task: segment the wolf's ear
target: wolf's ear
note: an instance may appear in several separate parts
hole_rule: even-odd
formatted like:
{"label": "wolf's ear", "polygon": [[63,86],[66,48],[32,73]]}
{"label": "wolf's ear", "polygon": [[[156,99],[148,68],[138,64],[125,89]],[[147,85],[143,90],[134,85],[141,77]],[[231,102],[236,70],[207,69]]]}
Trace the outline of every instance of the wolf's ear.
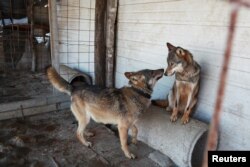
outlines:
{"label": "wolf's ear", "polygon": [[193,61],[193,57],[191,53],[188,51],[181,48],[178,48],[176,51],[177,56],[178,56],[186,61],[186,62],[191,63]]}
{"label": "wolf's ear", "polygon": [[170,51],[176,48],[175,46],[167,42],[166,45],[168,47],[169,51]]}
{"label": "wolf's ear", "polygon": [[181,57],[184,57],[185,56],[185,52],[182,48],[178,48],[176,51],[176,54]]}
{"label": "wolf's ear", "polygon": [[124,74],[129,80],[130,78],[130,77],[135,73],[131,72],[125,72]]}

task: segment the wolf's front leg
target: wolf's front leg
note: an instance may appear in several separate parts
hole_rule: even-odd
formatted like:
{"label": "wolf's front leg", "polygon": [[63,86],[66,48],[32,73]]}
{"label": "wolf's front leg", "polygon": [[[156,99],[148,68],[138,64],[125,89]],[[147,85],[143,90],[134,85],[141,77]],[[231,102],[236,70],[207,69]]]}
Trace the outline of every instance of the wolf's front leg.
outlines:
{"label": "wolf's front leg", "polygon": [[175,107],[172,112],[170,119],[171,122],[175,122],[177,120],[178,116],[178,108]]}
{"label": "wolf's front leg", "polygon": [[179,102],[180,97],[180,93],[177,87],[175,94],[174,99],[174,105],[171,117],[170,118],[171,122],[175,122],[177,120],[178,116]]}
{"label": "wolf's front leg", "polygon": [[128,134],[128,127],[123,127],[125,126],[118,125],[119,137],[120,137],[121,147],[126,157],[130,159],[135,159],[135,155],[130,152],[128,148],[127,142]]}
{"label": "wolf's front leg", "polygon": [[197,98],[193,98],[195,97],[191,98],[190,102],[189,103],[188,107],[186,107],[183,115],[181,120],[182,124],[187,124],[189,122],[190,114],[193,108],[197,102]]}

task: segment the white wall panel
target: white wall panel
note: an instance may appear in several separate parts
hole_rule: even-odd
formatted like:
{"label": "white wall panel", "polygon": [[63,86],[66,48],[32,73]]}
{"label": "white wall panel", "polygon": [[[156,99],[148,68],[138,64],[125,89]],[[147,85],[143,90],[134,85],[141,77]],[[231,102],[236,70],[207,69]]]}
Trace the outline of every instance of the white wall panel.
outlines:
{"label": "white wall panel", "polygon": [[[231,6],[227,1],[215,0],[132,0],[119,0],[117,49],[116,72],[116,86],[121,87],[127,84],[127,80],[124,76],[124,72],[138,70],[146,68],[152,69],[163,68],[167,68],[166,59],[167,53],[166,42],[170,42],[175,45],[181,46],[189,50],[193,53],[194,59],[202,66],[202,80],[197,109],[194,115],[197,118],[206,122],[210,121],[214,108],[219,79],[227,37],[228,28],[230,17]],[[250,10],[246,8],[242,8],[240,12],[236,29],[236,34],[233,46],[233,53],[229,69],[229,75],[227,83],[220,133],[220,149],[250,149],[250,143],[246,141],[250,138],[250,128],[250,115],[248,110],[250,107],[250,52],[249,48],[250,38]],[[158,82],[152,98],[165,98],[174,81],[174,77],[165,77]]]}
{"label": "white wall panel", "polygon": [[60,63],[87,73],[94,77],[94,33],[95,27],[94,29],[95,17],[95,0],[62,0],[58,2],[57,7],[59,44],[59,61]]}

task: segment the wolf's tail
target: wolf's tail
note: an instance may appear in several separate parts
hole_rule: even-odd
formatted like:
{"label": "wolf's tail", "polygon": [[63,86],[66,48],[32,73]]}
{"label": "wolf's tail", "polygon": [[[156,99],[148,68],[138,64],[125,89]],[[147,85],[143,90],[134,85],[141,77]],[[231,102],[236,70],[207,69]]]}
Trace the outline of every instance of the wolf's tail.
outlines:
{"label": "wolf's tail", "polygon": [[61,92],[68,93],[66,94],[71,95],[73,88],[68,82],[61,77],[53,67],[49,67],[47,70],[47,75],[49,80],[54,87]]}
{"label": "wolf's tail", "polygon": [[151,103],[156,106],[158,106],[162,108],[164,108],[168,107],[169,103],[168,104],[168,100],[152,100]]}

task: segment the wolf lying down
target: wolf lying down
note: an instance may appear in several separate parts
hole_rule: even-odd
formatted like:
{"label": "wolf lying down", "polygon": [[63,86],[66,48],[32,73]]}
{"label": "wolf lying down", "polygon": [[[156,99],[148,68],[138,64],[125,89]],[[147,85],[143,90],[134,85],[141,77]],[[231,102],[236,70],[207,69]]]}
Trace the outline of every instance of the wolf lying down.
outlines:
{"label": "wolf lying down", "polygon": [[132,143],[137,144],[137,134],[138,130],[135,124],[140,114],[141,114],[148,108],[151,103],[150,99],[154,87],[156,82],[163,76],[164,69],[152,70],[143,70],[136,72],[126,72],[125,75],[129,80],[130,87],[123,87],[119,89],[113,88],[98,88],[94,86],[89,85],[79,89],[75,88],[67,82],[58,74],[54,68],[50,67],[47,70],[48,79],[52,84],[55,88],[62,92],[64,92],[71,96],[71,110],[78,122],[77,137],[80,141],[80,142],[86,146],[90,147],[93,145],[85,139],[84,135],[89,136],[93,136],[94,134],[90,132],[85,131],[85,127],[89,122],[91,117],[94,121],[106,124],[114,124],[118,125],[119,136],[120,136],[121,147],[126,157],[133,159],[135,158],[135,155],[129,151],[127,143],[128,134],[128,130],[131,129],[132,131]]}

